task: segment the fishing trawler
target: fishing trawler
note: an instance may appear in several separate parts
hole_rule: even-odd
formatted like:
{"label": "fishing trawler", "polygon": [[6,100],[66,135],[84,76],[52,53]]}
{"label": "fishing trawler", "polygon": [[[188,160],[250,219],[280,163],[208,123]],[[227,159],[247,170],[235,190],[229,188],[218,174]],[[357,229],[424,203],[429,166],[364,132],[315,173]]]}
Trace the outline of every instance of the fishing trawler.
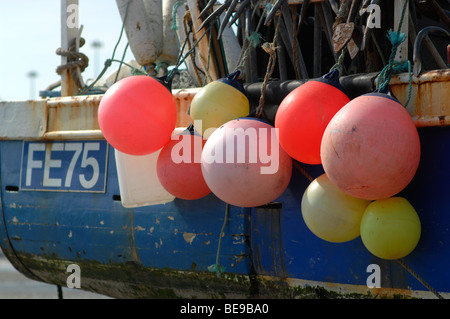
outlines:
{"label": "fishing trawler", "polygon": [[[444,298],[450,297],[449,208],[450,152],[446,146],[450,138],[450,74],[446,53],[450,30],[448,2],[442,1],[370,1],[304,0],[270,1],[140,0],[116,0],[135,62],[120,61],[120,68],[103,82],[101,77],[114,59],[107,62],[99,80],[88,85],[83,82],[80,29],[67,27],[68,7],[79,1],[63,0],[61,4],[62,37],[61,56],[61,91],[43,91],[41,100],[0,102],[0,183],[1,197],[0,244],[4,253],[17,270],[32,279],[65,287],[69,276],[68,267],[75,263],[81,270],[81,289],[119,298]],[[316,235],[307,224],[302,209],[302,198],[313,181],[324,174],[324,166],[294,160],[289,182],[280,195],[266,203],[246,207],[225,202],[212,192],[202,198],[187,200],[174,196],[162,186],[157,173],[158,151],[147,155],[134,155],[121,152],[110,144],[99,124],[99,107],[110,86],[140,73],[158,79],[174,75],[183,62],[194,86],[171,89],[177,108],[176,132],[183,132],[192,122],[189,109],[195,96],[208,84],[228,76],[238,69],[242,89],[249,102],[250,113],[259,112],[266,122],[274,124],[278,108],[286,96],[309,81],[321,78],[335,66],[339,69],[338,83],[351,100],[375,91],[385,68],[391,66],[387,79],[391,93],[406,109],[417,129],[420,142],[420,162],[411,181],[395,196],[408,199],[420,219],[420,238],[412,251],[402,258],[381,258],[369,251],[360,236],[341,242],[325,240]],[[404,33],[406,37],[394,53],[386,35],[390,29]],[[398,68],[396,62],[410,61],[410,69]]]}

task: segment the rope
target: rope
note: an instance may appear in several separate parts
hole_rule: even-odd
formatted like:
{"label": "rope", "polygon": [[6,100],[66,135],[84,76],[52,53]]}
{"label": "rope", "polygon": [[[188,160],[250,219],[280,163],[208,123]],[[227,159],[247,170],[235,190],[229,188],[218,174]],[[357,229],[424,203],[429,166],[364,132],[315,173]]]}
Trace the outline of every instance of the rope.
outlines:
{"label": "rope", "polygon": [[225,271],[225,267],[221,265],[220,265],[219,261],[222,238],[224,236],[224,232],[228,219],[229,209],[229,205],[230,204],[226,203],[225,212],[224,222],[219,236],[219,240],[218,247],[216,255],[216,263],[208,267],[208,270],[212,272],[216,272],[218,278],[219,277],[220,277],[223,272]]}
{"label": "rope", "polygon": [[344,61],[346,50],[347,49],[346,46],[344,46],[341,51],[340,56],[339,54],[338,61],[330,68],[330,72],[334,70],[338,70],[339,74],[343,74],[343,67],[342,65]]}
{"label": "rope", "polygon": [[171,27],[172,30],[178,30],[177,23],[177,13],[178,7],[185,3],[185,1],[179,1],[174,4],[172,12],[173,12],[173,23]]}
{"label": "rope", "polygon": [[[88,86],[83,89],[79,94],[80,95],[86,94],[95,85],[106,72],[107,70],[111,65],[114,60],[115,62],[114,58],[117,48],[121,40],[124,30],[125,26],[125,22],[128,14],[128,9],[131,2],[131,0],[129,0],[127,4],[123,21],[120,34],[117,42],[113,50],[112,56],[111,59],[107,59],[104,64],[104,68],[103,69],[94,81]],[[121,63],[125,64],[122,59]],[[127,46],[124,50],[126,51]]]}
{"label": "rope", "polygon": [[121,69],[123,62],[124,64],[123,60],[125,59],[126,52],[128,48],[129,44],[130,43],[127,43],[124,49],[124,50],[121,61],[120,62],[119,67],[116,73],[115,78],[113,83],[116,83]]}
{"label": "rope", "polygon": [[[59,47],[56,51],[56,54],[67,58],[67,63],[62,65],[57,66],[56,71],[57,74],[60,75],[66,70],[70,70],[78,68],[80,69],[80,72],[83,72],[88,65],[89,60],[87,56],[80,52],[75,51],[76,47],[76,43],[77,39],[73,39],[67,51]],[[84,86],[81,79],[73,74],[73,77],[76,82],[78,87]],[[80,37],[79,40],[79,47],[82,47],[85,43],[85,39]]]}
{"label": "rope", "polygon": [[248,58],[248,53],[253,49],[259,46],[261,39],[261,34],[256,32],[252,32],[250,35],[246,36],[244,42],[240,55],[238,59],[238,62],[233,72],[239,70],[241,71],[241,78],[245,77],[245,69],[244,67]]}
{"label": "rope", "polygon": [[179,66],[186,60],[186,58],[194,52],[197,45],[209,31],[213,26],[213,24],[210,24],[207,29],[193,45],[193,47],[183,56],[182,54],[185,46],[188,41],[188,37],[186,37],[185,43],[184,43],[179,56],[178,61],[175,66],[167,76],[167,80],[171,79],[178,70]]}
{"label": "rope", "polygon": [[405,40],[406,36],[404,33],[400,32],[403,22],[407,6],[408,6],[408,0],[405,0],[401,16],[398,27],[397,32],[389,30],[387,36],[390,41],[392,45],[392,48],[388,63],[382,70],[377,80],[376,91],[385,93],[387,91],[389,83],[393,74],[408,71],[409,77],[409,84],[408,97],[406,102],[405,107],[407,106],[410,100],[412,88],[411,64],[409,60],[403,61],[394,61],[399,45]]}
{"label": "rope", "polygon": [[398,259],[397,262],[413,276],[423,285],[430,291],[439,299],[444,299],[441,295],[426,282],[415,272],[401,259]]}
{"label": "rope", "polygon": [[311,182],[315,179],[295,160],[293,160],[294,167],[298,170]]}
{"label": "rope", "polygon": [[276,57],[276,49],[275,45],[276,43],[279,30],[281,21],[281,17],[278,17],[278,21],[275,30],[273,41],[271,43],[265,42],[262,46],[263,50],[270,55],[263,83],[262,82],[261,93],[258,107],[256,108],[256,112],[255,116],[260,117],[263,111],[263,107],[265,100],[265,94],[267,83],[271,76],[273,72],[275,67]]}

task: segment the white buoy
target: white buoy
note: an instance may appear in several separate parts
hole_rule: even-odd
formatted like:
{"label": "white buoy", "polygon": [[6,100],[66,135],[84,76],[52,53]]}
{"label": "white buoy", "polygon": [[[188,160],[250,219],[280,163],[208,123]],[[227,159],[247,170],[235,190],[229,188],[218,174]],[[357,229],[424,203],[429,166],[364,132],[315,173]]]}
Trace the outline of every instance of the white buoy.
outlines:
{"label": "white buoy", "polygon": [[163,37],[162,10],[162,4],[161,0],[135,0],[130,2],[129,0],[116,0],[117,5],[123,22],[127,11],[125,29],[129,44],[137,62],[141,65],[147,67],[147,71],[150,71],[149,68],[153,68],[156,60],[161,53],[162,49]]}
{"label": "white buoy", "polygon": [[179,53],[179,45],[177,41],[176,33],[173,27],[174,23],[174,16],[173,11],[178,5],[179,0],[164,0],[162,4],[163,35],[162,51],[159,57],[157,58],[156,63],[161,65],[162,68],[166,68],[171,65],[175,65],[177,61]]}

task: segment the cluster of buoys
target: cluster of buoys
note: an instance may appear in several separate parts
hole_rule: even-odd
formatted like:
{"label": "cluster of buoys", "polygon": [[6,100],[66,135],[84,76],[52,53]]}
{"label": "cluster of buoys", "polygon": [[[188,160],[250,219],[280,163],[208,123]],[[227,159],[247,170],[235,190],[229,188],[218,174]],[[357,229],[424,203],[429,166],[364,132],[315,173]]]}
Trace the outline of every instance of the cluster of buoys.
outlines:
{"label": "cluster of buoys", "polygon": [[410,183],[418,168],[420,157],[420,142],[417,130],[413,121],[407,110],[390,94],[376,92],[360,96],[350,101],[336,81],[336,75],[325,75],[326,80],[312,80],[298,87],[283,99],[276,115],[275,125],[279,130],[278,136],[281,145],[289,155],[300,162],[308,164],[322,164],[325,173],[312,181],[304,193],[301,205],[303,220],[312,233],[324,240],[335,243],[347,242],[360,236],[365,247],[375,256],[385,259],[399,259],[411,253],[418,243],[421,232],[421,224],[417,213],[409,202],[403,197],[394,197]]}
{"label": "cluster of buoys", "polygon": [[253,207],[263,205],[275,200],[287,187],[291,177],[292,169],[292,160],[279,146],[274,127],[262,119],[250,116],[250,106],[242,85],[237,79],[239,72],[235,72],[226,77],[210,83],[203,87],[193,98],[189,111],[194,127],[206,140],[201,157],[201,170],[206,183],[213,194],[223,201],[234,206],[247,207]]}
{"label": "cluster of buoys", "polygon": [[[177,119],[177,110],[175,101],[171,92],[160,80],[148,76],[140,75],[124,78],[111,86],[104,95],[99,105],[98,118],[100,128],[105,138],[115,149],[126,154],[139,156],[148,155],[161,150],[157,162],[157,172],[160,183],[170,194],[183,199],[195,199],[205,196],[210,192],[203,179],[198,155],[194,148],[199,146],[201,150],[203,144],[201,137],[184,132],[170,139],[175,128]],[[178,161],[181,157],[185,161]]]}
{"label": "cluster of buoys", "polygon": [[291,177],[292,169],[292,159],[280,146],[273,126],[262,119],[250,116],[250,106],[242,85],[238,80],[239,72],[235,72],[227,77],[211,82],[200,89],[191,102],[189,113],[192,120],[191,126],[179,135],[171,136],[176,124],[176,107],[171,92],[159,81],[147,76],[134,76],[118,81],[105,94],[99,105],[99,124],[106,140],[116,149],[129,155],[145,155],[161,150],[157,160],[157,175],[162,186],[171,194],[181,199],[192,200],[201,198],[212,192],[220,199],[235,206],[252,207],[266,204],[277,198],[286,189]]}
{"label": "cluster of buoys", "polygon": [[237,80],[238,72],[204,86],[193,99],[189,111],[193,123],[188,130],[170,139],[176,124],[177,110],[172,94],[160,81],[147,76],[133,76],[119,81],[106,92],[100,103],[98,116],[100,128],[108,142],[121,152],[133,155],[146,155],[161,149],[157,164],[158,177],[165,190],[179,198],[189,200],[202,198],[212,192],[220,199],[229,204],[242,207],[253,207],[266,204],[278,198],[288,186],[292,171],[292,159],[308,164],[322,164],[325,173],[310,183],[302,197],[301,210],[306,225],[318,238],[337,243],[350,241],[360,236],[365,247],[376,256],[386,259],[397,259],[408,255],[416,246],[420,238],[421,226],[417,213],[406,199],[395,196],[407,186],[415,175],[420,159],[420,143],[418,133],[413,121],[406,109],[391,95],[383,93],[366,94],[350,100],[339,84],[336,70],[319,79],[308,81],[287,95],[280,105],[273,126],[263,119],[250,116],[249,102],[242,86]]}

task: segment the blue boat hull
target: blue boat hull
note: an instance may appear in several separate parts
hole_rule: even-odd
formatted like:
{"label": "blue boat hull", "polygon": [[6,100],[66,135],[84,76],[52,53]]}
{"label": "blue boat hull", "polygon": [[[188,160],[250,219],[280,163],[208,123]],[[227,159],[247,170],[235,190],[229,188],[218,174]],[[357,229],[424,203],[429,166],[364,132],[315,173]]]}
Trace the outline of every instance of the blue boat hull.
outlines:
{"label": "blue boat hull", "polygon": [[[81,269],[81,288],[118,298],[177,297],[273,297],[280,298],[309,297],[311,291],[336,298],[355,292],[358,296],[377,295],[396,295],[434,297],[420,281],[397,262],[379,259],[368,252],[359,238],[346,243],[335,244],[321,240],[309,231],[301,216],[301,201],[303,193],[310,182],[301,172],[295,169],[288,189],[273,204],[255,208],[229,207],[228,217],[218,254],[219,239],[224,222],[226,205],[212,194],[195,201],[175,200],[166,204],[124,209],[120,201],[114,150],[109,146],[104,190],[99,192],[53,191],[26,190],[19,187],[22,171],[21,159],[24,141],[0,141],[1,171],[1,194],[0,245],[14,266],[28,277],[49,283],[66,286],[68,277],[67,266],[76,263]],[[450,188],[448,184],[450,173],[450,127],[419,128],[422,150],[420,166],[412,182],[400,195],[408,199],[420,216],[422,227],[421,239],[415,250],[404,259],[405,264],[442,295],[450,292],[450,276],[446,273],[450,265],[449,234]],[[368,289],[367,282],[370,273],[367,267],[372,264],[380,265],[381,274],[381,288]],[[314,178],[324,172],[320,165],[303,167]],[[207,268],[216,263],[217,254],[220,264],[226,268],[220,276]]]}

